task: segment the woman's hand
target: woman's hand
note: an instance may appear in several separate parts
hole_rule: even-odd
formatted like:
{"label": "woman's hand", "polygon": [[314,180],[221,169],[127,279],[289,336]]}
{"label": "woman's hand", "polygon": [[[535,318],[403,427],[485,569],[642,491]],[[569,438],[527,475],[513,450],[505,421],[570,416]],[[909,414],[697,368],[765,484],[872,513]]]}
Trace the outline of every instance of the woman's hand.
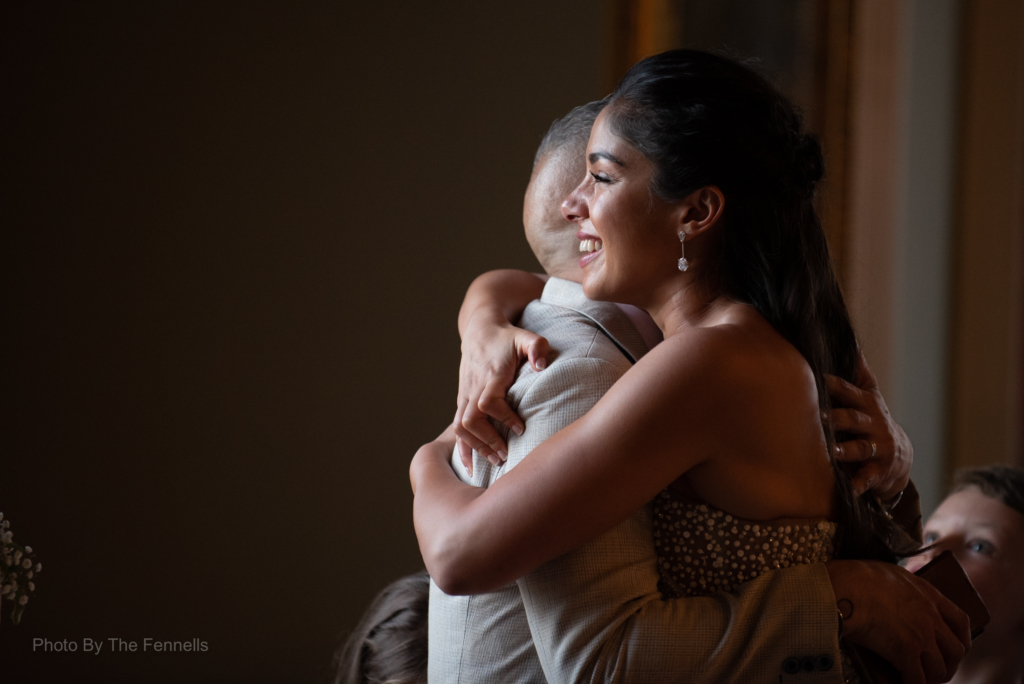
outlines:
{"label": "woman's hand", "polygon": [[543,289],[543,279],[522,271],[491,271],[477,278],[469,288],[459,315],[459,329],[463,340],[457,410],[453,425],[462,462],[471,472],[473,448],[497,466],[507,458],[507,445],[488,418],[492,418],[506,425],[517,434],[522,434],[525,428],[522,420],[507,403],[506,394],[513,383],[521,361],[526,358],[538,372],[547,366],[548,341],[539,335],[514,326],[512,322],[518,319],[529,302],[539,297]]}
{"label": "woman's hand", "polygon": [[850,434],[854,438],[835,445],[835,458],[840,461],[862,462],[852,482],[856,496],[872,489],[884,503],[892,499],[906,488],[913,459],[913,447],[902,428],[893,420],[878,387],[876,379],[860,352],[855,385],[835,376],[825,376],[833,405],[830,418],[834,431]]}
{"label": "woman's hand", "polygon": [[514,326],[501,317],[481,311],[469,321],[463,342],[457,411],[453,425],[454,433],[459,439],[460,458],[470,472],[472,467],[472,449],[476,450],[493,464],[498,465],[507,459],[507,446],[488,418],[492,418],[506,425],[519,436],[526,429],[522,420],[506,401],[507,393],[514,381],[521,361],[527,358],[535,370],[543,370],[547,365],[548,341],[535,333]]}
{"label": "woman's hand", "polygon": [[950,681],[971,644],[969,617],[928,582],[895,565],[876,561],[829,561],[826,565],[837,602],[848,601],[852,607],[851,617],[843,620],[842,637],[846,640],[870,649],[894,665],[901,673],[905,684],[921,684]]}

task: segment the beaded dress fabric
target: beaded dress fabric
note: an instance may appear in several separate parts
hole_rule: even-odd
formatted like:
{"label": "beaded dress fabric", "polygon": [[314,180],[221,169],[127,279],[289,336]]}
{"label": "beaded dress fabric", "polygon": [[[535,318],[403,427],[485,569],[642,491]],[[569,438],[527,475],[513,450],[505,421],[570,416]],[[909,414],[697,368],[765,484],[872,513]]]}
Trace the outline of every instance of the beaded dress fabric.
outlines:
{"label": "beaded dress fabric", "polygon": [[[739,518],[670,488],[661,492],[653,502],[653,534],[658,563],[661,593],[667,598],[701,596],[719,592],[730,592],[743,583],[775,569],[830,560],[834,556],[835,523],[819,519],[787,519],[766,523]],[[855,684],[861,681],[843,646],[842,666],[844,681]]]}
{"label": "beaded dress fabric", "polygon": [[741,519],[707,504],[695,501],[671,489],[665,489],[654,501],[654,537],[663,592],[667,597],[701,596],[721,591],[730,592],[739,585],[773,569],[826,561],[832,558],[836,524],[819,519],[774,521],[770,524]]}

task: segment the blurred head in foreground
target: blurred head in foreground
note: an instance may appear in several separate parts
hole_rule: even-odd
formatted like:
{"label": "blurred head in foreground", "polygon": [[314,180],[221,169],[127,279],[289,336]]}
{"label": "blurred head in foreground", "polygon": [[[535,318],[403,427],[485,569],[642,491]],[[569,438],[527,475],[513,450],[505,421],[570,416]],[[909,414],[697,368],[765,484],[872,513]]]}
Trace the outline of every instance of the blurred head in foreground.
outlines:
{"label": "blurred head in foreground", "polygon": [[397,580],[385,588],[374,600],[336,657],[335,684],[427,684],[427,656],[429,577],[426,570]]}
{"label": "blurred head in foreground", "polygon": [[913,572],[943,551],[950,549],[964,568],[991,614],[991,621],[962,662],[953,682],[960,684],[979,682],[1005,682],[1015,684],[1024,683],[1024,469],[1004,466],[989,466],[961,471],[952,492],[929,519],[924,528],[924,543],[935,548],[910,560],[906,568]]}

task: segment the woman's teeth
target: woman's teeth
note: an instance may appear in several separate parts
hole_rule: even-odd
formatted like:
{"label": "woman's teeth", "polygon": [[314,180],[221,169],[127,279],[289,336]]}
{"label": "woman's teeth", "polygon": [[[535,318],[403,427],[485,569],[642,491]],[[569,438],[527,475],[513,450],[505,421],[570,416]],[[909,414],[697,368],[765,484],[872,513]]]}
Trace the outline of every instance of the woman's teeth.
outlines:
{"label": "woman's teeth", "polygon": [[585,239],[580,242],[580,252],[590,253],[602,249],[603,245],[602,241],[599,239]]}

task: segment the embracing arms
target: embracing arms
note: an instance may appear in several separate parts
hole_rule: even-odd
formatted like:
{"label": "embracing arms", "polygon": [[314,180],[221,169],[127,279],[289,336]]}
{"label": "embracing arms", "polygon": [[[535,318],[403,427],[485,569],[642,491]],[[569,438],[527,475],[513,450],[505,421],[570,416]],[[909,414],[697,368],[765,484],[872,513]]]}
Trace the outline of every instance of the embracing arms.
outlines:
{"label": "embracing arms", "polygon": [[[600,635],[577,635],[582,641],[600,645],[601,658],[588,660],[592,664],[628,661],[631,665],[642,667],[641,658],[650,651],[646,648],[635,649],[637,635],[646,646],[654,647],[659,637],[669,633],[687,636],[688,631],[699,632],[712,639],[713,652],[749,657],[750,651],[733,647],[752,643],[750,636],[738,633],[737,628],[748,622],[744,616],[778,615],[780,621],[771,620],[778,627],[784,626],[787,607],[796,611],[796,625],[808,614],[809,606],[796,606],[795,597],[807,598],[810,593],[815,593],[814,607],[822,614],[818,619],[824,622],[834,618],[834,600],[829,593],[829,583],[824,573],[812,579],[794,577],[801,572],[816,572],[822,569],[784,570],[743,586],[738,600],[725,602],[715,599],[692,599],[676,602],[670,607],[659,601],[649,601],[641,606],[638,600],[620,604],[607,632]],[[839,561],[828,564],[836,597],[848,598],[861,608],[857,619],[846,622],[847,638],[872,648],[903,667],[907,682],[942,680],[963,654],[962,640],[957,624],[957,610],[944,615],[941,600],[927,595],[927,587],[922,588],[905,571],[891,566],[853,561]],[[441,526],[462,521],[465,511],[480,503],[480,490],[474,491],[458,482],[448,465],[454,438],[450,429],[438,443],[426,447],[418,454],[411,473],[417,492],[417,529],[431,526],[429,515],[431,508],[424,495],[439,486],[448,488],[441,498],[443,507],[434,509],[436,520]],[[841,420],[858,424],[862,435],[876,442],[876,458],[869,463],[879,465],[884,457],[884,435],[878,433],[879,416],[891,422],[881,402],[881,410],[851,392],[850,396],[861,403],[849,414],[834,417],[838,429],[850,429],[841,425]],[[428,543],[423,550],[431,569],[463,564],[471,569],[479,559],[466,555],[467,549],[455,549],[447,545],[453,537],[430,548]],[[547,603],[546,615],[572,609],[563,584]],[[520,582],[520,586],[572,558],[598,542],[593,542],[546,565]],[[906,439],[901,430],[892,438],[893,452],[889,457],[890,470],[899,470],[900,458],[896,453],[899,441]],[[476,529],[470,538],[487,538],[495,534],[502,525],[490,525]],[[469,588],[474,579],[463,580],[457,574],[447,577],[438,572],[443,582],[453,589],[458,587],[448,583],[466,581]],[[887,614],[883,609],[894,600],[907,608],[898,615]],[[533,599],[527,599],[528,591],[524,589],[524,599],[543,604],[543,590],[538,591],[534,581]],[[538,639],[538,649],[542,648],[542,642],[566,645],[565,634],[553,641]],[[780,653],[759,642],[759,653]],[[880,468],[881,476],[898,482],[899,478]],[[695,662],[703,662],[699,649],[687,655],[696,658]],[[593,567],[592,561],[581,565],[573,575],[578,579],[578,570]],[[541,624],[551,626],[559,621],[542,620]],[[704,616],[695,622],[687,619],[696,615]],[[726,657],[743,670],[738,660]],[[516,571],[498,567],[499,573]],[[515,506],[505,510],[515,516]],[[662,629],[674,626],[683,632]],[[614,602],[599,601],[603,605],[613,606]],[[693,639],[687,639],[688,648],[694,645]],[[805,626],[803,635],[814,631]],[[488,580],[482,580],[478,586],[486,586]],[[519,546],[515,539],[513,535],[510,543]],[[813,639],[803,641],[810,647]],[[432,446],[436,459],[431,461]],[[909,449],[903,453],[909,461]],[[494,514],[485,510],[483,517]],[[714,638],[723,640],[715,646]],[[825,594],[817,595],[823,586]],[[716,633],[715,626],[724,628]],[[879,620],[872,618],[877,611]],[[573,651],[567,647],[560,652]]]}
{"label": "embracing arms", "polygon": [[[453,474],[447,461],[454,446],[450,430],[443,440],[423,446],[412,461],[411,476],[415,492],[414,513],[423,556],[436,581],[446,582],[448,592],[477,593],[505,585],[551,559],[601,534],[644,506],[666,485],[695,464],[708,451],[695,439],[684,455],[662,425],[671,424],[675,411],[689,411],[693,421],[705,419],[710,403],[702,404],[697,396],[678,396],[688,383],[684,376],[709,371],[684,364],[668,374],[642,362],[616,383],[621,371],[598,359],[572,359],[555,365],[541,375],[587,376],[592,383],[607,373],[609,390],[588,412],[532,450],[530,455],[485,490],[467,491]],[[579,383],[571,382],[557,396],[568,397]],[[562,406],[578,407],[580,403],[566,397]]]}
{"label": "embracing arms", "polygon": [[[471,448],[486,457],[507,453],[507,446],[487,419],[491,417],[515,430],[522,430],[522,421],[504,400],[521,360],[526,358],[538,370],[548,352],[547,340],[514,324],[528,303],[539,296],[542,289],[540,278],[520,271],[502,270],[486,273],[476,279],[468,291],[459,315],[459,328],[463,341],[463,356],[460,368],[459,409],[453,424],[460,442],[462,460],[466,464]],[[836,445],[835,455],[838,460],[862,463],[853,481],[855,492],[873,491],[882,501],[890,501],[908,485],[914,448],[901,426],[892,419],[874,375],[861,353],[854,384],[830,375],[827,382],[834,408],[830,417],[835,431],[847,433],[851,439]]]}

